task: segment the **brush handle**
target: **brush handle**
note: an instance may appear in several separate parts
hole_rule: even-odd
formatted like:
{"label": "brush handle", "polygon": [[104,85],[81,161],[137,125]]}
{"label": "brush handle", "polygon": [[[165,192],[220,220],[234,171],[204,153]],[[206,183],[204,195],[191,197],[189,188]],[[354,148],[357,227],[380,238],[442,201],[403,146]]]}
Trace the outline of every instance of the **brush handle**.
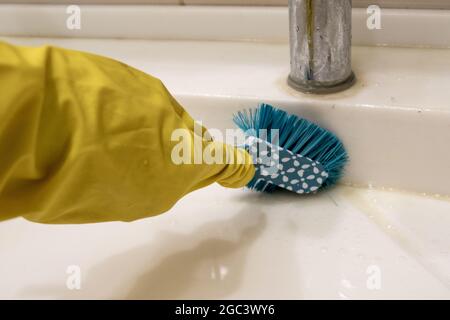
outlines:
{"label": "brush handle", "polygon": [[320,163],[298,154],[295,154],[289,150],[272,144],[264,140],[254,137],[249,137],[246,142],[244,147],[252,156],[256,171],[252,182],[259,184],[266,184],[263,189],[272,184],[277,186],[299,194],[304,194],[314,192],[319,189],[328,177],[328,174]]}

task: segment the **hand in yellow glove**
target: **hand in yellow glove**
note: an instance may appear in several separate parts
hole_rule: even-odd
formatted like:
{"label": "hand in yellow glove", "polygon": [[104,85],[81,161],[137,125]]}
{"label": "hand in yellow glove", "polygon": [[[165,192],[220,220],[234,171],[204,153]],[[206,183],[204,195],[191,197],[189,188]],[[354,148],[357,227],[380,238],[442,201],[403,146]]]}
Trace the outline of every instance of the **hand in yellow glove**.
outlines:
{"label": "hand in yellow glove", "polygon": [[213,144],[214,148],[230,152],[237,158],[244,159],[242,164],[175,164],[171,157],[173,149],[178,143],[170,138],[175,129],[185,129],[190,131],[190,145],[194,143],[194,121],[170,94],[159,80],[122,63],[100,56],[52,47],[27,48],[10,45],[0,41],[0,220],[21,216],[32,221],[44,223],[83,223],[107,221],[129,221],[158,214],[168,210],[182,197],[192,191],[215,182],[227,187],[242,187],[254,176],[254,169],[250,156],[243,150],[217,142],[202,140],[203,147]]}

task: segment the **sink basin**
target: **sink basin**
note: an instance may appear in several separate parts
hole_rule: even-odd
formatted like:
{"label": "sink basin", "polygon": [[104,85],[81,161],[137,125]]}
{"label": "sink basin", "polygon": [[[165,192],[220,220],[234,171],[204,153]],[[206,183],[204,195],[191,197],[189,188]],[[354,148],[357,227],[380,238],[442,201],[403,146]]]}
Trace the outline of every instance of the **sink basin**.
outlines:
{"label": "sink basin", "polygon": [[[166,214],[132,223],[107,223],[88,225],[40,225],[17,219],[0,223],[0,298],[49,298],[82,299],[93,298],[258,299],[366,299],[450,299],[450,150],[450,63],[450,49],[374,47],[358,46],[353,47],[353,68],[359,81],[349,91],[325,96],[311,96],[295,92],[285,84],[289,69],[288,44],[281,42],[236,42],[39,38],[4,38],[15,43],[31,45],[46,43],[102,54],[118,59],[160,78],[191,114],[209,128],[223,130],[234,127],[231,121],[234,112],[266,102],[307,118],[333,131],[343,140],[351,159],[342,183],[335,188],[309,196],[299,196],[284,192],[269,195],[243,190],[231,190],[215,185],[188,195]],[[73,270],[79,270],[79,289],[68,286]]]}

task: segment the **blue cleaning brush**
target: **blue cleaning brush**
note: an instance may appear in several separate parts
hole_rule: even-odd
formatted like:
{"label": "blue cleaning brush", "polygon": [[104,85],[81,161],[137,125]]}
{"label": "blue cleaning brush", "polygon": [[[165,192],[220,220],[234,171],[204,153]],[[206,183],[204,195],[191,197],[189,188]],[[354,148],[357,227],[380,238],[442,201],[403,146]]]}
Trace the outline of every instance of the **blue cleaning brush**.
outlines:
{"label": "blue cleaning brush", "polygon": [[341,141],[331,132],[307,120],[288,113],[267,104],[262,104],[255,110],[241,111],[234,115],[233,120],[238,127],[243,130],[247,138],[244,146],[251,154],[255,162],[256,172],[254,177],[247,186],[251,189],[261,191],[272,192],[280,188],[301,194],[314,192],[323,187],[328,187],[335,184],[343,174],[343,169],[348,159],[347,154]]}

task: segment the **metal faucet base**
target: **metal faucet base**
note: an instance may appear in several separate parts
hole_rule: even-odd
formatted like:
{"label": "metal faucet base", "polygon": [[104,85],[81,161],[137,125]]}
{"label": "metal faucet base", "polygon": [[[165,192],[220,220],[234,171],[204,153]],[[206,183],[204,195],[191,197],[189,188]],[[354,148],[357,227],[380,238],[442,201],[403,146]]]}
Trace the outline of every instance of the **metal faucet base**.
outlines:
{"label": "metal faucet base", "polygon": [[339,82],[335,83],[331,82],[332,83],[325,83],[321,81],[307,80],[309,81],[302,81],[300,82],[295,80],[289,76],[287,81],[290,86],[295,89],[304,93],[319,94],[326,94],[339,92],[347,89],[351,87],[356,81],[355,73],[351,72],[350,76],[346,80]]}

